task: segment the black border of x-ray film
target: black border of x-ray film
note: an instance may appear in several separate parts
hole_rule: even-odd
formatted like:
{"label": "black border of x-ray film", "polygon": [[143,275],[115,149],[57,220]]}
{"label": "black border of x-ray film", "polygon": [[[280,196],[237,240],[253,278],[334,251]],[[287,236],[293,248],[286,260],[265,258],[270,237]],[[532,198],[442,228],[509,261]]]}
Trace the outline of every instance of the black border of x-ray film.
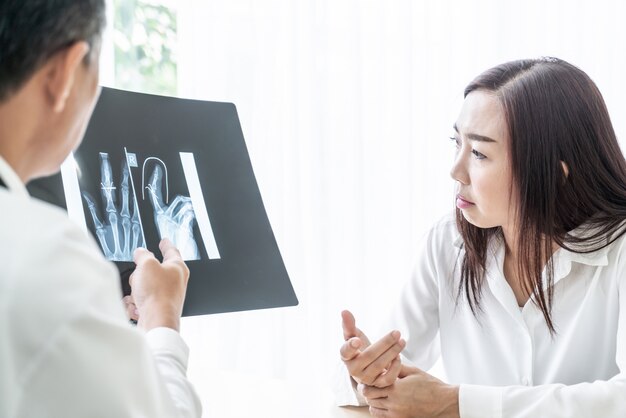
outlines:
{"label": "black border of x-ray film", "polygon": [[[173,163],[183,152],[193,154],[195,166],[216,246],[219,250],[219,258],[208,258],[203,244],[201,259],[187,262],[191,272],[183,314],[186,316],[298,305],[298,301],[288,275],[265,210],[249,157],[236,109],[233,104],[174,98],[103,88],[82,143],[73,155],[75,162],[67,161],[63,170],[77,169],[78,188],[96,187],[100,180],[100,166],[97,160],[99,151],[106,150],[123,152],[124,147],[143,156],[155,156]],[[60,173],[49,178],[37,180],[28,185],[31,194],[67,209],[66,193]],[[180,170],[174,168],[170,186],[173,194],[189,195],[187,184],[180,175]],[[129,294],[128,278],[135,265],[130,262],[115,262],[121,274],[123,292]],[[86,217],[85,227],[95,236],[93,223]],[[114,179],[120,181],[120,169],[118,164],[113,170]],[[148,248],[160,256],[158,249],[153,242],[148,242]],[[86,214],[86,206],[83,201],[82,209]],[[132,178],[136,188],[138,179]]]}

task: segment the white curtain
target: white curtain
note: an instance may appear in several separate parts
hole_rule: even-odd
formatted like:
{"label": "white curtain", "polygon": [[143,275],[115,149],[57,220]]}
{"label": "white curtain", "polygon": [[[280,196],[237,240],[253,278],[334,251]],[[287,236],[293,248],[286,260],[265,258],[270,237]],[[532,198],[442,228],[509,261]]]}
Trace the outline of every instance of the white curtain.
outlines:
{"label": "white curtain", "polygon": [[624,49],[626,8],[622,1],[382,0],[182,0],[177,2],[179,43],[178,58],[179,94],[183,97],[235,102],[265,205],[300,304],[296,307],[188,318],[183,321],[183,334],[192,349],[190,373],[195,381],[212,378],[201,371],[216,370],[277,378],[306,379],[326,384],[341,345],[340,310],[347,307],[355,313],[359,325],[375,337],[381,320],[388,314],[410,272],[416,246],[429,226],[453,208],[453,183],[448,174],[454,150],[448,138],[462,101],[462,89],[473,77],[489,67],[511,59],[551,55],[568,60],[584,69],[598,84],[608,104],[620,139],[625,135],[626,54]]}

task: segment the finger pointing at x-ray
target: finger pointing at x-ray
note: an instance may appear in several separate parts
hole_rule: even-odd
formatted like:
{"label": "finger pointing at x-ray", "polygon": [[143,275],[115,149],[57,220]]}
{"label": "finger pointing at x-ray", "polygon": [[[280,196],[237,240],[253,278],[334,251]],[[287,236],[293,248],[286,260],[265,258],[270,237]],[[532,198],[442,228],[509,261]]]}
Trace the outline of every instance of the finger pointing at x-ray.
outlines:
{"label": "finger pointing at x-ray", "polygon": [[201,258],[193,233],[193,228],[195,216],[191,199],[190,197],[178,195],[174,199],[169,205],[163,202],[162,188],[163,182],[163,170],[160,165],[156,165],[150,177],[149,183],[145,188],[148,190],[148,194],[153,207],[155,223],[161,239],[166,238],[170,239],[179,250],[184,260],[197,260]]}
{"label": "finger pointing at x-ray", "polygon": [[[83,191],[83,196],[87,204],[94,223],[98,240],[106,258],[115,261],[133,261],[132,253],[137,247],[145,247],[145,241],[141,229],[135,200],[129,189],[129,173],[127,165],[123,163],[121,189],[118,194],[121,199],[121,206],[118,213],[116,188],[113,179],[112,171],[108,153],[100,152],[100,165],[101,181],[100,188],[104,211],[104,221],[100,220],[95,200],[87,193]],[[132,205],[132,216],[129,210]]]}

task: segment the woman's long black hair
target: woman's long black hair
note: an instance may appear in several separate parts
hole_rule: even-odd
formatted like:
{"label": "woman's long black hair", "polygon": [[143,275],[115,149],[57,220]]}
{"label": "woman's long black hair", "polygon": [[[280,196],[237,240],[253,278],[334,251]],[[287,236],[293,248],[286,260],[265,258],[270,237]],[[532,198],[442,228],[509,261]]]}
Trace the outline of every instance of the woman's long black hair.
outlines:
{"label": "woman's long black hair", "polygon": [[[621,151],[603,98],[595,83],[580,69],[555,57],[509,62],[487,70],[471,82],[465,89],[465,96],[476,90],[486,91],[495,95],[503,107],[509,136],[512,177],[511,192],[517,194],[519,204],[516,214],[519,241],[516,246],[517,272],[523,288],[542,312],[551,334],[556,332],[551,313],[553,298],[553,266],[551,257],[554,244],[574,252],[583,253],[593,252],[608,245],[626,232],[623,222],[626,218],[626,162]],[[484,277],[488,243],[493,237],[502,233],[500,227],[481,229],[466,221],[460,210],[456,208],[456,223],[464,241],[465,254],[462,260],[459,295],[465,295],[475,315],[480,308],[480,297]],[[573,230],[583,226],[583,234],[570,234]],[[542,272],[547,261],[546,277],[542,279]]]}

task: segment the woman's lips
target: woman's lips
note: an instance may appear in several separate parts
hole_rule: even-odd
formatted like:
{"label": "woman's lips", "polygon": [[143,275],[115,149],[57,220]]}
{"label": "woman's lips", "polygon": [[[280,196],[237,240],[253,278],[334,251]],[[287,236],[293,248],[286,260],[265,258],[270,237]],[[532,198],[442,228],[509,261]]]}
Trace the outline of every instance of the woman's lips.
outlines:
{"label": "woman's lips", "polygon": [[474,203],[467,200],[460,195],[457,195],[456,200],[456,206],[460,209],[466,209],[474,205]]}

